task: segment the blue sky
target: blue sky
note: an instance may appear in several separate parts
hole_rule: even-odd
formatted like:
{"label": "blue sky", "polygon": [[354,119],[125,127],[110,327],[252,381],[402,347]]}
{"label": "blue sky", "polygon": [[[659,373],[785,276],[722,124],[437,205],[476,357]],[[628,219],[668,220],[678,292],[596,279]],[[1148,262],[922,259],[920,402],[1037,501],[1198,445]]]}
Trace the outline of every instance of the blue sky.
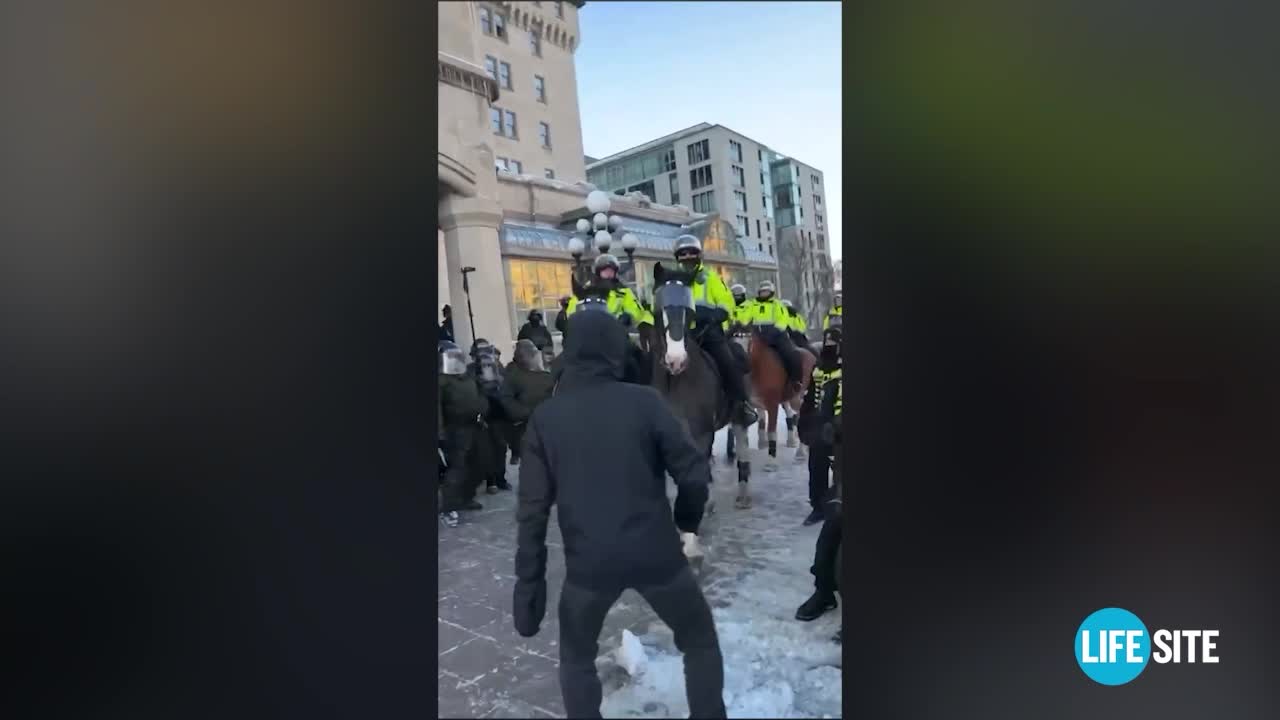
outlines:
{"label": "blue sky", "polygon": [[580,13],[581,43],[575,57],[586,155],[602,157],[701,122],[719,123],[824,172],[832,258],[842,258],[841,77],[841,7],[839,2],[587,2]]}

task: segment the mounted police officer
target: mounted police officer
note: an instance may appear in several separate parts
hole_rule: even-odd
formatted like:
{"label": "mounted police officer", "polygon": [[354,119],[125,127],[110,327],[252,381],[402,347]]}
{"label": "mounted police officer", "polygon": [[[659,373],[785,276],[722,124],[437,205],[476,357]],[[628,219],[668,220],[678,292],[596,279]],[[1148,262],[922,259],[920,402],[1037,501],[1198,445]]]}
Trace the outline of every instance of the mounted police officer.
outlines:
{"label": "mounted police officer", "polygon": [[807,329],[807,324],[802,314],[797,311],[791,301],[787,300],[781,300],[781,303],[787,311],[789,316],[789,322],[787,331],[793,342],[798,347],[806,347],[810,344],[806,335]]}
{"label": "mounted police officer", "polygon": [[700,337],[700,345],[712,358],[718,369],[722,384],[739,423],[747,426],[757,421],[758,417],[748,401],[743,375],[733,358],[725,334],[737,309],[734,298],[717,273],[703,266],[701,243],[696,237],[686,234],[677,238],[673,254],[680,269],[693,275],[691,290],[695,306],[694,334]]}
{"label": "mounted police officer", "polygon": [[[620,266],[616,257],[606,253],[597,257],[593,263],[593,273],[592,286],[609,288],[605,308],[629,331],[637,331],[642,344],[647,346],[647,334],[655,324],[652,314],[641,306],[634,292],[619,278]],[[626,376],[628,381],[640,382],[644,375],[645,358],[640,346],[631,343],[628,351]],[[575,296],[570,299],[566,312],[569,317],[582,308],[582,302]]]}
{"label": "mounted police officer", "polygon": [[799,390],[801,367],[795,345],[788,332],[792,322],[791,316],[781,302],[776,298],[774,284],[767,280],[760,283],[756,298],[744,305],[741,316],[745,323],[753,326],[758,329],[763,340],[778,353],[786,373],[789,386],[795,393]]}
{"label": "mounted police officer", "polygon": [[834,294],[833,301],[833,306],[824,317],[823,325],[823,329],[826,330],[834,324],[838,327],[842,325],[842,293],[838,291]]}

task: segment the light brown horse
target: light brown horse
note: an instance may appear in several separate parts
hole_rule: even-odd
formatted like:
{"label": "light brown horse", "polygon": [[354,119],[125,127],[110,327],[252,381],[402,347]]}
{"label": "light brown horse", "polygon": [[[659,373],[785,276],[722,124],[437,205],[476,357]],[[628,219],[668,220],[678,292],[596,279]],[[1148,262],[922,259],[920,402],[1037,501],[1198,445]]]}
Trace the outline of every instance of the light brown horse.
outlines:
{"label": "light brown horse", "polygon": [[808,380],[817,361],[816,357],[808,348],[796,347],[801,363],[801,379],[799,391],[793,394],[788,392],[785,368],[776,351],[769,347],[757,330],[741,329],[734,334],[734,340],[747,351],[749,370],[748,379],[752,404],[766,414],[760,419],[758,447],[767,447],[770,459],[777,459],[777,439],[776,435],[778,414],[780,408],[787,414],[789,433],[788,446],[795,447],[798,443],[794,417],[800,409]]}

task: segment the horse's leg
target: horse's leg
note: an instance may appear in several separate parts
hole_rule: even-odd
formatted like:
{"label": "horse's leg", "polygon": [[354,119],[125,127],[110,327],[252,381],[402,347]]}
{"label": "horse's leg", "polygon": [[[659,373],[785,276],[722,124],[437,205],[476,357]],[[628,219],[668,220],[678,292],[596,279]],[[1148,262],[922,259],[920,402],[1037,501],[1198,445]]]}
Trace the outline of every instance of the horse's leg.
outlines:
{"label": "horse's leg", "polygon": [[768,444],[767,420],[768,410],[767,411],[768,402],[763,402],[756,407],[763,412],[759,413],[759,419],[757,428],[758,432],[757,443],[756,447],[760,449],[767,448]]}
{"label": "horse's leg", "polygon": [[736,433],[734,430],[732,425],[730,425],[726,443],[726,461],[732,463],[735,457],[735,439]]}
{"label": "horse's leg", "polygon": [[799,445],[797,425],[797,414],[789,401],[782,405],[786,417],[787,435],[786,447],[791,448],[795,448]]}
{"label": "horse's leg", "polygon": [[775,404],[769,408],[768,417],[768,451],[771,458],[777,458],[777,421],[779,413],[779,406]]}
{"label": "horse's leg", "polygon": [[746,425],[731,425],[731,434],[738,435],[738,441],[743,449],[737,461],[738,479],[738,491],[734,506],[741,509],[749,508],[752,502],[748,487],[750,476],[750,455],[751,451],[747,441],[748,429]]}

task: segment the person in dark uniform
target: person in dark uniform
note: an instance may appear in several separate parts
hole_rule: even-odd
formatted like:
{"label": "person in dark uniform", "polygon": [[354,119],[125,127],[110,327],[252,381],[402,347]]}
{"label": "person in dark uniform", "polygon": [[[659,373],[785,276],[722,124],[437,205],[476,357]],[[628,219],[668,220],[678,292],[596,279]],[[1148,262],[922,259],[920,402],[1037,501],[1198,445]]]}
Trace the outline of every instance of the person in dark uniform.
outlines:
{"label": "person in dark uniform", "polygon": [[456,342],[454,334],[451,306],[447,304],[442,309],[443,320],[440,325],[439,339],[442,341]]}
{"label": "person in dark uniform", "polygon": [[543,315],[540,310],[534,309],[529,312],[526,324],[522,326],[517,336],[517,340],[529,339],[540,351],[554,347],[553,337],[543,321]]}
{"label": "person in dark uniform", "polygon": [[537,406],[550,397],[553,389],[553,378],[544,365],[544,355],[531,340],[523,339],[516,344],[513,361],[507,366],[500,397],[506,417],[509,422],[507,439],[511,450],[510,465],[519,465],[523,436],[527,421]]}
{"label": "person in dark uniform", "polygon": [[811,571],[815,577],[815,593],[797,609],[796,618],[803,621],[810,621],[837,607],[836,593],[840,592],[839,581],[840,574],[839,559],[842,540],[842,507],[843,489],[840,453],[842,397],[843,379],[838,377],[827,381],[822,386],[820,444],[810,447],[813,454],[823,453],[830,464],[834,460],[834,482],[828,493],[823,510],[824,519],[815,548],[815,556]]}
{"label": "person in dark uniform", "polygon": [[479,478],[471,460],[474,445],[481,430],[481,420],[488,410],[488,402],[467,372],[466,359],[461,349],[450,343],[441,355],[439,379],[439,394],[440,446],[443,453],[446,467],[441,490],[441,519],[447,526],[457,526],[459,510],[477,510],[483,507],[473,499]]}
{"label": "person in dark uniform", "polygon": [[[571,316],[563,374],[554,395],[533,412],[525,432],[520,473],[513,620],[518,633],[526,638],[537,634],[546,610],[547,529],[552,505],[556,505],[567,569],[559,604],[560,684],[568,718],[601,718],[602,687],[595,664],[600,633],[607,613],[625,588],[635,588],[673,632],[675,645],[684,655],[686,690],[692,718],[725,718],[723,660],[710,608],[689,565],[682,544],[695,537],[708,495],[708,458],[696,446],[656,389],[622,381],[628,338],[622,324],[607,312],[580,312]],[[665,493],[668,472],[680,487],[674,513]]]}
{"label": "person in dark uniform", "polygon": [[804,521],[805,526],[823,521],[822,505],[828,493],[831,449],[824,441],[820,432],[823,425],[830,420],[821,415],[822,393],[829,383],[841,381],[842,371],[840,353],[840,342],[841,332],[838,326],[823,331],[823,342],[817,363],[812,372],[800,412],[799,429],[801,441],[810,447],[808,466],[809,474],[809,500],[811,511]]}
{"label": "person in dark uniform", "polygon": [[504,378],[498,349],[485,339],[476,339],[471,352],[473,359],[468,371],[488,401],[488,410],[483,418],[482,431],[475,445],[474,455],[487,492],[494,495],[500,490],[510,490],[511,486],[505,479],[507,448],[506,439],[508,419],[500,401]]}
{"label": "person in dark uniform", "polygon": [[563,335],[567,332],[568,308],[572,299],[568,296],[560,297],[559,305],[560,309],[555,321],[555,329]]}

